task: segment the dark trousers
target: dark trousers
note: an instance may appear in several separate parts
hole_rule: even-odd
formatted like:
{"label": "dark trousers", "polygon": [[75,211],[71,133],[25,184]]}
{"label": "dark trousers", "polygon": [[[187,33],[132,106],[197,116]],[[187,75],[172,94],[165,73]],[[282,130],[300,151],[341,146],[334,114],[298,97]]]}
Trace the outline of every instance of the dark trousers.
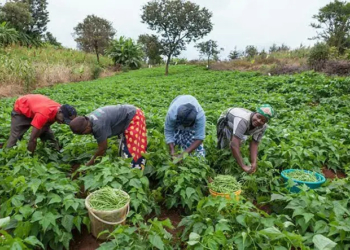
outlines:
{"label": "dark trousers", "polygon": [[[32,118],[29,118],[25,116],[14,111],[12,111],[11,114],[11,128],[10,137],[7,143],[7,147],[10,148],[16,145],[17,141],[22,139],[27,130],[31,127]],[[46,124],[41,130],[40,139],[43,141],[51,140],[54,143],[55,147],[58,147],[58,143],[54,136],[54,134],[50,127],[51,124]]]}

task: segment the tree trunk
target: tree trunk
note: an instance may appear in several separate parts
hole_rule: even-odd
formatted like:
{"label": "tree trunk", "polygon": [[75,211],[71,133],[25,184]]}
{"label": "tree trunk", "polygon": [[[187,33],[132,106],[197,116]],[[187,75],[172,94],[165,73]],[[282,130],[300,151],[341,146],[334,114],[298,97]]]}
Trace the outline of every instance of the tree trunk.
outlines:
{"label": "tree trunk", "polygon": [[99,65],[100,63],[99,58],[98,47],[99,46],[95,45],[95,53],[96,51],[97,61]]}
{"label": "tree trunk", "polygon": [[208,56],[208,65],[207,63],[208,67],[207,65],[208,69],[210,68],[209,64],[210,56]]}
{"label": "tree trunk", "polygon": [[171,57],[171,55],[168,55],[167,62],[166,63],[166,67],[165,74],[167,77],[168,73],[168,69]]}

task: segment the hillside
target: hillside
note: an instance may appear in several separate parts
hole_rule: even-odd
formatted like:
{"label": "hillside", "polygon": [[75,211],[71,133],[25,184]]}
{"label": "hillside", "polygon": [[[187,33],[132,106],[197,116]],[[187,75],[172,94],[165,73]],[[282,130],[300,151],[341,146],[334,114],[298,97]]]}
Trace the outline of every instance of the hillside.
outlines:
{"label": "hillside", "polygon": [[100,67],[96,62],[96,56],[93,54],[86,53],[71,49],[59,48],[52,46],[46,46],[37,48],[33,47],[31,48],[16,46],[9,46],[0,50],[0,97],[17,95],[25,93],[40,87],[51,86],[58,83],[85,81],[115,74],[110,66],[112,62],[109,58],[100,56]]}

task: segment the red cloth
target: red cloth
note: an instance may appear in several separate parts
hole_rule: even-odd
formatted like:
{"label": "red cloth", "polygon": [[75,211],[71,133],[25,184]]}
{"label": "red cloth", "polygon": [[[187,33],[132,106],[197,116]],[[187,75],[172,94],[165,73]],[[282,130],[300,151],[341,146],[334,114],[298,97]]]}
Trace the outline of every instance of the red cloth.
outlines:
{"label": "red cloth", "polygon": [[135,162],[142,156],[141,154],[146,152],[147,144],[146,124],[144,115],[142,111],[143,110],[137,109],[136,113],[125,132],[125,138],[127,142],[127,147]]}
{"label": "red cloth", "polygon": [[55,122],[55,118],[58,110],[61,105],[45,96],[37,94],[28,94],[30,95],[25,95],[17,99],[14,105],[14,111],[23,115],[29,118],[33,118],[31,125],[40,130],[46,123],[51,123]]}

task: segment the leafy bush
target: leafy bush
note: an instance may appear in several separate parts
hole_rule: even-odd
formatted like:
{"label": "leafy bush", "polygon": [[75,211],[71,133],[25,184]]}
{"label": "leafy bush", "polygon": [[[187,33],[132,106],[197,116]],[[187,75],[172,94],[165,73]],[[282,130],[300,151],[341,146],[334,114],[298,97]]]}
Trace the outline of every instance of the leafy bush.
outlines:
{"label": "leafy bush", "polygon": [[130,38],[128,39],[122,36],[117,40],[112,41],[109,48],[106,50],[106,54],[113,60],[114,64],[121,64],[121,65],[130,67],[132,69],[136,69],[140,68],[142,63],[143,53],[142,48]]}
{"label": "leafy bush", "polygon": [[311,69],[318,71],[322,70],[325,66],[326,63],[329,58],[330,54],[329,47],[327,44],[323,43],[317,43],[311,50],[308,59],[308,63]]}
{"label": "leafy bush", "polygon": [[18,32],[13,28],[9,28],[6,22],[4,22],[0,24],[0,46],[6,46],[10,44],[15,43],[18,41],[19,37]]}
{"label": "leafy bush", "polygon": [[256,47],[252,45],[248,45],[245,50],[245,54],[248,59],[253,59],[257,54],[258,56],[258,51]]}
{"label": "leafy bush", "polygon": [[172,235],[164,229],[166,228],[173,229],[173,227],[169,219],[163,221],[159,221],[156,219],[152,220],[148,220],[148,223],[139,223],[134,227],[119,225],[109,236],[110,242],[103,243],[97,250],[123,249],[127,250],[140,249],[149,250],[158,249],[169,250],[173,249],[171,243]]}
{"label": "leafy bush", "polygon": [[[142,216],[148,215],[153,211],[159,212],[159,209],[152,196],[149,187],[149,179],[143,175],[142,171],[130,168],[129,162],[119,158],[115,159],[111,163],[108,157],[104,157],[101,162],[93,166],[85,166],[80,168],[78,171],[86,173],[78,179],[84,183],[85,190],[90,191],[94,191],[106,186],[121,189],[129,194],[131,198],[131,211],[129,214],[131,217],[138,214]],[[135,218],[136,221],[139,218]]]}
{"label": "leafy bush", "polygon": [[315,244],[315,236],[320,235],[325,235],[332,239],[332,240],[326,238],[328,242],[333,244],[333,249],[338,250],[350,248],[350,229],[349,225],[350,221],[350,205],[349,200],[345,198],[350,194],[350,186],[346,180],[342,180],[331,184],[327,187],[322,188],[319,192],[312,190],[303,189],[302,193],[285,195],[273,194],[271,200],[278,204],[282,210],[281,211],[292,219],[292,223],[299,234],[304,236],[304,244],[308,246]]}
{"label": "leafy bush", "polygon": [[287,230],[292,224],[289,217],[282,215],[275,218],[262,211],[256,209],[254,205],[249,202],[243,201],[238,202],[234,199],[228,200],[222,197],[208,197],[201,200],[198,205],[196,210],[193,214],[186,217],[180,222],[179,226],[185,226],[182,235],[182,240],[187,241],[188,249],[236,249],[240,250],[249,249],[271,249],[271,246],[278,246],[282,249],[291,249],[291,247],[303,247],[303,237]]}
{"label": "leafy bush", "polygon": [[98,79],[102,71],[103,70],[101,66],[97,64],[94,64],[92,67],[92,79]]}
{"label": "leafy bush", "polygon": [[[8,228],[14,236],[23,239],[32,236],[37,237],[47,249],[48,246],[53,249],[69,248],[69,242],[73,238],[72,231],[76,227],[80,232],[82,224],[89,225],[89,221],[87,217],[83,199],[78,199],[74,196],[79,190],[77,183],[72,183],[58,167],[57,164],[51,163],[47,165],[38,162],[37,158],[30,159],[26,158],[17,161],[16,166],[12,170],[10,166],[14,162],[9,161],[6,166],[2,166],[0,178],[1,187],[0,200],[1,204],[0,215],[2,217],[10,216],[12,227]],[[22,150],[26,148],[21,145]]]}

